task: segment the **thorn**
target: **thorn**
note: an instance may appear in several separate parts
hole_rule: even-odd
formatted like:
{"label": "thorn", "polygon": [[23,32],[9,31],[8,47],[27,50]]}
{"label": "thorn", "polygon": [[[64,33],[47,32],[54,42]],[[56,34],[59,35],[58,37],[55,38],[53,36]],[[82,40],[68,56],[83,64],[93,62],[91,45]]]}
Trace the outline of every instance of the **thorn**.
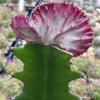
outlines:
{"label": "thorn", "polygon": [[83,74],[85,73],[82,73],[81,78],[85,79],[88,84],[90,82],[89,77],[90,76]]}
{"label": "thorn", "polygon": [[11,79],[10,77],[11,80],[14,76],[14,74],[13,73],[9,74],[11,75]]}
{"label": "thorn", "polygon": [[85,76],[84,72],[83,74],[82,72],[81,78],[86,79]]}
{"label": "thorn", "polygon": [[71,65],[74,65],[72,64],[74,63],[70,62]]}
{"label": "thorn", "polygon": [[86,79],[87,83],[90,83],[89,77],[90,76],[86,75]]}
{"label": "thorn", "polygon": [[8,51],[9,52],[13,52],[13,47],[10,47]]}

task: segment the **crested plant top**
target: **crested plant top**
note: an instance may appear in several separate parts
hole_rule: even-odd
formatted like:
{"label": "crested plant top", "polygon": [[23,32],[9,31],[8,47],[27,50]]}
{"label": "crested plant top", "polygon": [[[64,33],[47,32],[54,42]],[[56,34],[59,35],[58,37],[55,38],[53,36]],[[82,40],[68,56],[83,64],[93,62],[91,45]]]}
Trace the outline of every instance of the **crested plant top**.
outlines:
{"label": "crested plant top", "polygon": [[79,8],[75,6],[71,3],[63,2],[55,3],[51,2],[53,3],[49,3],[43,4],[37,7],[33,10],[32,16],[32,20],[27,17],[23,15],[16,15],[16,16],[12,18],[11,26],[14,31],[18,37],[26,41],[28,42],[26,43],[33,43],[38,44],[49,45],[58,48],[60,48],[60,50],[64,50],[66,52],[70,52],[74,56],[78,56],[83,53],[87,51],[87,50],[92,44],[93,36],[93,32],[89,23],[89,20],[85,14]]}

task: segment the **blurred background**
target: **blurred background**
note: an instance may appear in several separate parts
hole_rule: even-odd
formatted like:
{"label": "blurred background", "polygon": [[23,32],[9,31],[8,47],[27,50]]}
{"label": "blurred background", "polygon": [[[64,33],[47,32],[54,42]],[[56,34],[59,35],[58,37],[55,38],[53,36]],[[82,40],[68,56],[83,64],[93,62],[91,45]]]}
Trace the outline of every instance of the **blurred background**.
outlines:
{"label": "blurred background", "polygon": [[24,45],[25,43],[26,42],[19,39],[18,39],[13,31],[10,27],[11,20],[12,16],[14,16],[18,14],[28,15],[35,6],[41,3],[41,4],[52,1],[63,1],[72,2],[77,6],[84,11],[89,19],[91,26],[94,32],[94,35],[93,46],[90,47],[87,52],[80,56],[76,58],[73,57],[71,60],[71,66],[72,70],[76,71],[80,71],[83,73],[82,78],[73,81],[69,83],[70,91],[71,91],[76,94],[77,94],[81,97],[80,100],[100,100],[100,0],[0,0],[0,100],[12,100],[12,97],[16,95],[19,91],[20,92],[23,87],[23,83],[19,80],[15,79],[13,76],[13,72],[18,71],[22,71],[23,69],[23,63],[13,55],[11,51],[11,47],[15,46],[19,47]]}

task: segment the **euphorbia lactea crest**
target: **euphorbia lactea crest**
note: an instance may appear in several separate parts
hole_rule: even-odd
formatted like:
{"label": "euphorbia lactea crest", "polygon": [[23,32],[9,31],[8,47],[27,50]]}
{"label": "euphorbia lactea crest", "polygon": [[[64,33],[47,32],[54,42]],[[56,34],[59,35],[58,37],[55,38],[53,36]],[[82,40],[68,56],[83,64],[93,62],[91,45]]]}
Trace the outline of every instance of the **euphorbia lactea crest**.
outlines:
{"label": "euphorbia lactea crest", "polygon": [[71,53],[75,56],[77,56],[87,51],[88,48],[92,45],[93,33],[93,32],[90,26],[89,21],[86,15],[79,9],[71,3],[61,2],[57,3],[47,3],[39,6],[34,9],[32,15],[32,20],[31,20],[27,17],[23,15],[18,15],[12,18],[12,21],[11,26],[14,31],[18,37],[28,42],[29,43],[38,43],[51,46],[60,47],[66,51]]}

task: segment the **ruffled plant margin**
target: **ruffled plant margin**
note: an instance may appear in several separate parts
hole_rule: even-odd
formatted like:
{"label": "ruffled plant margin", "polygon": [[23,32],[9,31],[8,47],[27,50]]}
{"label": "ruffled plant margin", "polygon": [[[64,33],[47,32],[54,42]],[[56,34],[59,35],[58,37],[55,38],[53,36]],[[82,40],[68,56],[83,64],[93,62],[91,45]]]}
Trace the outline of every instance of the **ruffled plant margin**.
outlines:
{"label": "ruffled plant margin", "polygon": [[87,16],[80,10],[77,7],[70,3],[65,2],[62,2],[58,3],[49,3],[41,5],[37,7],[33,10],[32,16],[32,20],[31,20],[23,15],[18,15],[12,18],[12,21],[11,26],[14,31],[18,37],[26,41],[28,43],[22,48],[14,48],[13,52],[18,58],[22,60],[24,64],[24,68],[23,72],[20,72],[14,73],[14,76],[19,79],[24,83],[24,87],[21,93],[15,97],[15,100],[79,100],[78,96],[71,93],[69,91],[68,83],[72,80],[74,80],[81,77],[81,73],[72,71],[70,67],[70,60],[72,56],[78,56],[83,53],[87,51],[87,50],[92,44],[93,36],[93,32],[90,26]]}

